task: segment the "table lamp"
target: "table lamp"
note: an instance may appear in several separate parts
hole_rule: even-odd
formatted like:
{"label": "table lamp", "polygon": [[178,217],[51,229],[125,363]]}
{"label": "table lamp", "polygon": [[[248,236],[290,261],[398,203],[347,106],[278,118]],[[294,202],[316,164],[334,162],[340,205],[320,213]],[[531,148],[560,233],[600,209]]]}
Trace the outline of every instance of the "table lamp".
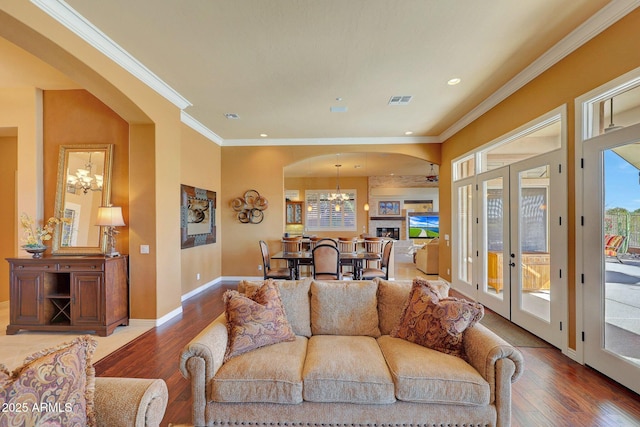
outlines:
{"label": "table lamp", "polygon": [[105,206],[107,207],[99,207],[98,210],[96,225],[105,227],[105,234],[107,237],[107,245],[105,253],[105,256],[110,257],[115,257],[121,255],[116,250],[116,240],[115,236],[118,232],[115,227],[120,226],[124,226],[126,225],[123,219],[121,207]]}

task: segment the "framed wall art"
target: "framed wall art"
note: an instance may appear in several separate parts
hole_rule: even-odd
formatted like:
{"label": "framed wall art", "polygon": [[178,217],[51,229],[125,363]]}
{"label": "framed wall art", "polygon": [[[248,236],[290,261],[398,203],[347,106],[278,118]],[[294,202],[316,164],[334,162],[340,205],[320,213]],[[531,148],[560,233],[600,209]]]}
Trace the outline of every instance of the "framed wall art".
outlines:
{"label": "framed wall art", "polygon": [[378,201],[378,215],[383,216],[400,216],[400,201]]}
{"label": "framed wall art", "polygon": [[211,191],[182,184],[181,187],[181,226],[181,248],[188,248],[196,246],[215,243],[216,241],[216,225],[215,220],[216,198],[216,193]]}

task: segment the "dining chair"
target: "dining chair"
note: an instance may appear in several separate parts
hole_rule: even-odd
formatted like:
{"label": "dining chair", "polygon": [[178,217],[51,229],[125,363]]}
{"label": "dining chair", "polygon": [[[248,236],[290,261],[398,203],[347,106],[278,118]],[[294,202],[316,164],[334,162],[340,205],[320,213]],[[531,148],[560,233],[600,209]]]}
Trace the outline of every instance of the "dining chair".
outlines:
{"label": "dining chair", "polygon": [[338,244],[336,240],[331,238],[320,238],[316,243],[316,245],[324,244],[328,244],[336,247],[337,249],[338,245]]}
{"label": "dining chair", "polygon": [[313,268],[313,275],[314,279],[327,280],[341,280],[340,267],[340,254],[338,250],[335,246],[328,244],[316,245],[312,252]]}
{"label": "dining chair", "polygon": [[302,249],[302,236],[295,236],[293,237],[282,237],[282,252],[300,252]]}
{"label": "dining chair", "polygon": [[362,273],[362,280],[371,280],[377,277],[382,279],[388,280],[389,276],[389,266],[391,254],[393,247],[393,240],[387,240],[383,247],[382,253],[382,257],[380,263],[380,268],[365,268]]}
{"label": "dining chair", "polygon": [[[378,254],[382,257],[382,251],[384,243],[384,239],[381,237],[364,237],[364,244],[365,252],[370,253],[374,253]],[[380,260],[376,260],[372,261],[367,261],[367,268],[380,268],[381,264]]]}
{"label": "dining chair", "polygon": [[[357,238],[353,237],[339,237],[337,241],[338,247],[340,253],[353,253],[357,252]],[[353,263],[344,260],[341,264],[341,273],[345,276],[349,276],[354,277],[355,273]]]}
{"label": "dining chair", "polygon": [[260,239],[259,244],[263,261],[263,269],[264,279],[292,279],[292,271],[288,268],[271,268],[270,261],[271,261],[268,247],[265,241],[261,240]]}

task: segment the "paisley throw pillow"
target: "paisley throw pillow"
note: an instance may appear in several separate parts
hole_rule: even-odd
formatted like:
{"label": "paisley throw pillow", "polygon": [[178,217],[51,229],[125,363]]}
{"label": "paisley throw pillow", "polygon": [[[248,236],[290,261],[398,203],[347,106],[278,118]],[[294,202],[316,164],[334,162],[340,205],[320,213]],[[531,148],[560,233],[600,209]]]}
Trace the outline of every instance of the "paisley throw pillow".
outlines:
{"label": "paisley throw pillow", "polygon": [[480,304],[461,299],[449,297],[445,298],[440,298],[438,293],[431,288],[426,281],[414,280],[413,286],[397,327],[391,332],[391,336],[399,338],[442,352],[466,359],[463,343],[463,334],[466,329],[473,327],[484,315],[484,307]]}
{"label": "paisley throw pillow", "polygon": [[224,360],[226,361],[233,357],[255,349],[285,341],[292,341],[296,338],[287,318],[280,296],[278,287],[273,280],[268,280],[249,297],[233,290],[226,291],[224,297],[228,334],[228,343]]}
{"label": "paisley throw pillow", "polygon": [[52,349],[47,349],[28,357],[24,365],[14,370],[11,374],[0,364],[0,405],[3,409],[0,413],[0,425],[5,426],[95,426],[95,419],[93,407],[95,384],[95,371],[90,361],[96,346],[96,340],[86,335]]}

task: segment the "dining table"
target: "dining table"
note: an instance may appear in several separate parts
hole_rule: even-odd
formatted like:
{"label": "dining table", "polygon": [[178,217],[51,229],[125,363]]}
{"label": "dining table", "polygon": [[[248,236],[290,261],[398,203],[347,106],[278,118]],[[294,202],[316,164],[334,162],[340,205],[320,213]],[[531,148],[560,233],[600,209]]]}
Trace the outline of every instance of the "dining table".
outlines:
{"label": "dining table", "polygon": [[[373,261],[381,259],[381,254],[361,251],[355,252],[340,252],[339,257],[341,266],[353,266],[354,280],[360,280],[362,277],[363,265],[364,261]],[[310,265],[312,262],[312,251],[307,251],[285,252],[281,251],[271,256],[271,259],[287,260],[289,270],[291,270],[292,276],[296,280],[300,278],[300,273],[299,271],[300,265]]]}

